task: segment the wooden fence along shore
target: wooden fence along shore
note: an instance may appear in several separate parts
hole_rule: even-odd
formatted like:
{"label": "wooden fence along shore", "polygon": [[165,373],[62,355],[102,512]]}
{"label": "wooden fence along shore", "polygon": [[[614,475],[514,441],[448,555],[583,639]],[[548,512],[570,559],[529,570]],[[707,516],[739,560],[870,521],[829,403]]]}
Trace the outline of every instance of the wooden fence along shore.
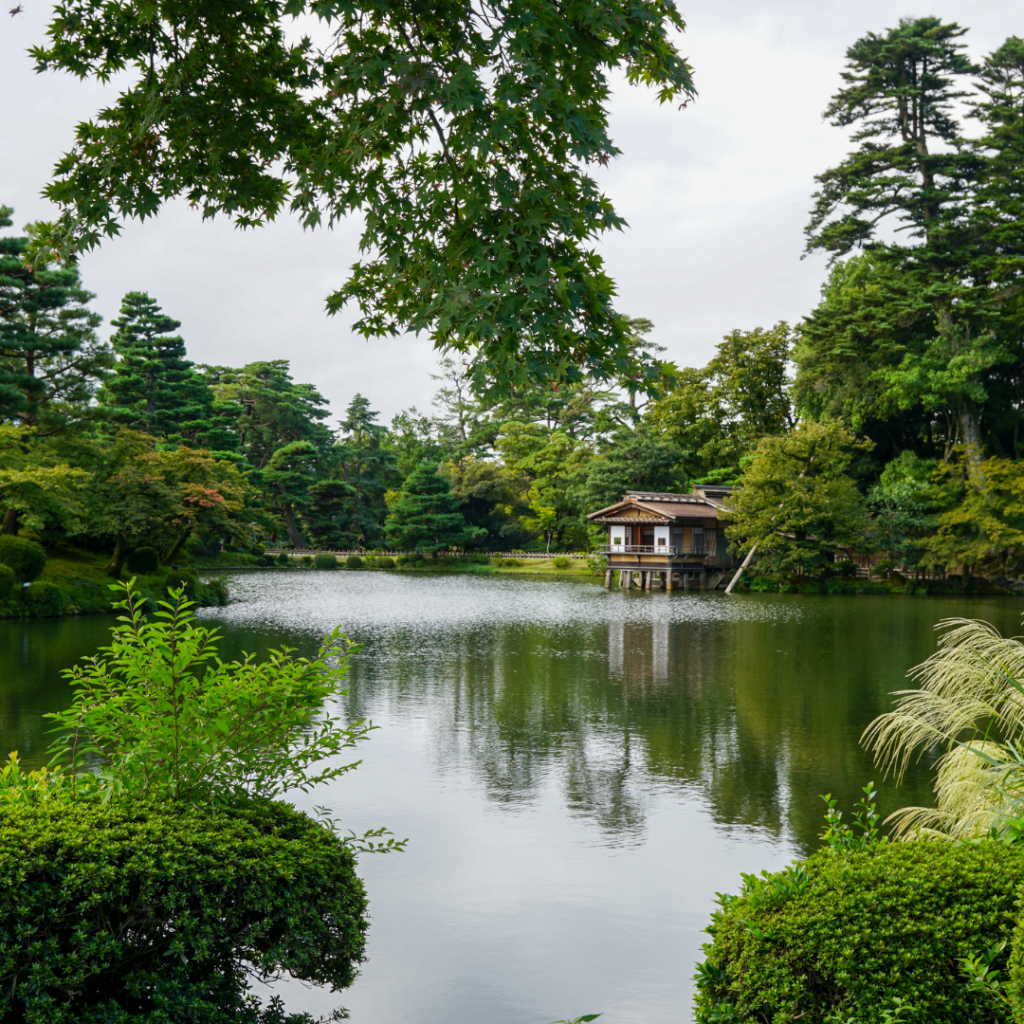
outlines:
{"label": "wooden fence along shore", "polygon": [[[283,553],[293,557],[312,556],[319,554],[332,554],[339,557],[354,555],[361,557],[394,557],[416,555],[416,551],[373,549],[353,549],[349,550],[309,548],[302,549],[267,547],[266,555],[278,555]],[[459,552],[442,551],[437,553],[432,557],[441,558],[465,558],[469,554],[476,556],[483,555],[490,558],[507,558],[547,560],[557,558],[567,558],[585,560],[592,557],[590,553],[572,552],[524,552],[520,551],[502,552],[489,551]]]}

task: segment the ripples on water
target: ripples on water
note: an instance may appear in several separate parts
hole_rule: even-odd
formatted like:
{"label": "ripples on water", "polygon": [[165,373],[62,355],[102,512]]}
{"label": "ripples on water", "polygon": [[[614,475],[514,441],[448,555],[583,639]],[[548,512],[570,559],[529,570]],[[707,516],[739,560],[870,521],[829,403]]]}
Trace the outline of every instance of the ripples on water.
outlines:
{"label": "ripples on water", "polygon": [[[232,575],[233,604],[201,613],[222,631],[225,657],[287,645],[311,655],[322,635],[339,624],[360,646],[341,713],[382,726],[361,749],[364,765],[339,783],[298,801],[304,807],[326,804],[356,832],[384,823],[410,841],[407,853],[361,861],[371,899],[370,959],[353,988],[337,997],[295,985],[283,986],[290,1007],[321,1014],[342,1000],[357,1024],[536,1024],[587,1012],[603,1012],[602,1024],[666,1024],[689,1020],[692,972],[716,891],[735,891],[741,872],[776,867],[814,848],[824,809],[818,795],[829,790],[848,808],[875,772],[857,740],[866,723],[889,706],[888,692],[905,685],[905,672],[934,649],[933,623],[949,614],[985,617],[1009,634],[1019,632],[1020,602],[621,592],[583,581],[499,576],[446,576],[421,573],[273,571]],[[103,620],[0,623],[0,654],[7,666],[0,719],[4,739],[42,759],[38,715],[67,701],[56,670],[102,643]],[[882,784],[883,809],[930,799],[927,772],[921,768],[899,794]]]}

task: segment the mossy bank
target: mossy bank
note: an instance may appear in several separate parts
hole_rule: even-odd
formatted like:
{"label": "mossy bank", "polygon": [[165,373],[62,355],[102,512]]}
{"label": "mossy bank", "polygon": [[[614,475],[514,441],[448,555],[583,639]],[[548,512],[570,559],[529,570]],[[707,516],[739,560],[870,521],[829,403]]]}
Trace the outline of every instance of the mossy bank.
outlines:
{"label": "mossy bank", "polygon": [[[62,546],[45,553],[39,545],[19,538],[0,538],[2,547],[10,547],[12,551],[0,550],[0,618],[46,617],[110,612],[117,596],[109,587],[116,580],[107,572],[108,556]],[[145,566],[149,572],[133,572],[129,566],[121,575],[124,579],[135,577],[137,590],[145,599],[154,601],[165,598],[169,588],[183,588],[189,598],[204,606],[227,604],[227,590],[223,579],[203,580],[195,567],[176,568],[154,564]],[[18,556],[23,552],[27,552],[26,559]]]}

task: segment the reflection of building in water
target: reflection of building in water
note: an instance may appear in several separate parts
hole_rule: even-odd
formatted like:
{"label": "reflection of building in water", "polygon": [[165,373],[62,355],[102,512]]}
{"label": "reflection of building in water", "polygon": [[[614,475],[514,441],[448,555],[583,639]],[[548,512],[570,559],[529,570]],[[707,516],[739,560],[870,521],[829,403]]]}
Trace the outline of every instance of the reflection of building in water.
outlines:
{"label": "reflection of building in water", "polygon": [[610,675],[614,678],[622,675],[624,668],[624,624],[620,621],[615,621],[608,624],[608,663]]}
{"label": "reflection of building in water", "polygon": [[663,689],[680,684],[691,690],[695,682],[700,688],[704,681],[705,667],[711,654],[708,645],[714,646],[713,631],[697,631],[689,624],[658,621],[653,623],[611,622],[607,625],[607,653],[609,674],[612,679],[621,680],[630,690]]}

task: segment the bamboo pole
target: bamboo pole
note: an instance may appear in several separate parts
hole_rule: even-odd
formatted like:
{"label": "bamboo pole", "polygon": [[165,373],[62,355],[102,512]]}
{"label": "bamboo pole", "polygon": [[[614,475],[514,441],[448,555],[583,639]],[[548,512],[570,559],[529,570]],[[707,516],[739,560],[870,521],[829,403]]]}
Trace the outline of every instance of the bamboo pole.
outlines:
{"label": "bamboo pole", "polygon": [[755,555],[757,548],[757,543],[751,548],[740,567],[726,588],[725,594],[730,595],[735,585],[744,571],[749,565]]}

